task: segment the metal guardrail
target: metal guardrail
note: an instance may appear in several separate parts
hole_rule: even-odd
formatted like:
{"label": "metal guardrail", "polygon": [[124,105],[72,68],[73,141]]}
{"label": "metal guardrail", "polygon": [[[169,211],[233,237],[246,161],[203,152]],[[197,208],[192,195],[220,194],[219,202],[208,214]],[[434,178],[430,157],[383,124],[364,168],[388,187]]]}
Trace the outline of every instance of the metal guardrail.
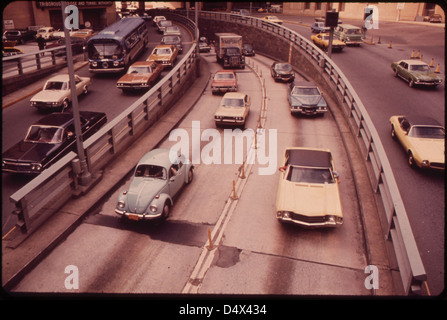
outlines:
{"label": "metal guardrail", "polygon": [[[198,57],[196,53],[196,46],[194,42],[191,48],[169,73],[146,93],[115,118],[110,121],[90,138],[83,142],[88,168],[93,177],[98,176],[105,165],[114,159],[120,152],[126,148],[159,118],[163,114],[169,109],[171,103],[176,97],[176,93],[186,84],[191,84],[196,75],[196,65]],[[18,217],[16,226],[25,234],[30,234],[56,212],[74,195],[78,195],[80,187],[78,183],[78,178],[73,167],[73,160],[78,159],[76,152],[71,152],[44,171],[19,190],[10,196],[10,201],[15,204],[14,212]],[[176,19],[192,31],[195,29],[195,24],[182,16],[171,16],[171,19]]]}
{"label": "metal guardrail", "polygon": [[245,25],[250,28],[257,28],[275,35],[281,39],[286,40],[288,44],[284,51],[288,52],[290,43],[297,48],[301,55],[317,64],[323,72],[325,82],[335,87],[337,96],[342,102],[344,113],[357,137],[358,144],[363,153],[367,165],[374,174],[369,174],[371,184],[375,192],[380,194],[388,225],[384,231],[385,238],[392,241],[398,264],[405,294],[420,292],[422,283],[427,279],[425,270],[397,184],[387,156],[375,127],[366,109],[348,79],[333,61],[321,50],[310,41],[294,31],[286,27],[257,18],[224,13],[201,11],[199,15],[199,28],[204,20],[231,22],[240,25]]}

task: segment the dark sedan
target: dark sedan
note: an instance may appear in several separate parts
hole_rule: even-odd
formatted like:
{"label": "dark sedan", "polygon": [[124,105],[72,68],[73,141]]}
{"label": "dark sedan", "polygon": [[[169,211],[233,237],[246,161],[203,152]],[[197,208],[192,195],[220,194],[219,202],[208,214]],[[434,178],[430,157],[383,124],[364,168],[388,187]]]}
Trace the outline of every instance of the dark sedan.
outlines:
{"label": "dark sedan", "polygon": [[[73,115],[70,111],[65,113],[55,113],[48,115],[29,127],[28,131],[24,140],[18,143],[2,154],[2,171],[5,172],[21,174],[39,174],[75,148],[76,143]],[[91,136],[103,126],[107,121],[105,113],[82,111],[80,113],[82,135],[83,141]]]}
{"label": "dark sedan", "polygon": [[294,80],[295,76],[292,67],[289,63],[281,62],[274,62],[271,66],[271,74],[275,81],[282,81],[289,82]]}

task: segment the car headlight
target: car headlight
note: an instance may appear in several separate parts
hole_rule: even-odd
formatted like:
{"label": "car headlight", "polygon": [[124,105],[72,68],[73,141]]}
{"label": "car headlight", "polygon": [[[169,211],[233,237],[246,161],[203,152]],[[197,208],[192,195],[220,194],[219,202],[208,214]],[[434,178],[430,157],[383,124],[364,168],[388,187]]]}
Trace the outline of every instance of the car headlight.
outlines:
{"label": "car headlight", "polygon": [[98,65],[98,63],[96,61],[92,63],[93,68],[94,67],[97,67]]}
{"label": "car headlight", "polygon": [[430,164],[431,163],[427,160],[423,160],[421,163],[422,166],[429,166]]}
{"label": "car headlight", "polygon": [[117,204],[120,209],[121,207],[121,209],[125,207],[125,202],[122,200],[118,201],[118,204]]}
{"label": "car headlight", "polygon": [[113,66],[117,67],[119,64],[119,62],[118,61],[114,61],[113,64]]}
{"label": "car headlight", "polygon": [[153,204],[151,204],[150,207],[150,211],[153,213],[157,212],[158,208],[157,205]]}
{"label": "car headlight", "polygon": [[31,170],[40,171],[42,169],[42,165],[40,164],[32,164],[31,166]]}

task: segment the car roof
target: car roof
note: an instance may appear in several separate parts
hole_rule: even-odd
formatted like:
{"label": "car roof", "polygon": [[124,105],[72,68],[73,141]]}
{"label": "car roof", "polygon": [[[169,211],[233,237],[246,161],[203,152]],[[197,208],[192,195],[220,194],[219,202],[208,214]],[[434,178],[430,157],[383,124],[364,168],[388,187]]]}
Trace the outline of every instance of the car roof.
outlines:
{"label": "car roof", "polygon": [[406,118],[411,125],[424,125],[443,126],[435,119],[427,116],[421,115],[414,115],[410,116],[404,116],[404,118]]}
{"label": "car roof", "polygon": [[131,67],[134,66],[149,66],[155,64],[157,64],[153,61],[138,61],[134,62],[131,66]]}
{"label": "car roof", "polygon": [[301,148],[292,148],[286,150],[289,156],[288,163],[290,165],[302,166],[319,167],[329,168],[333,165],[331,164],[332,157],[330,151],[321,149]]}
{"label": "car roof", "polygon": [[52,77],[49,79],[47,80],[50,81],[64,81],[64,82],[69,80],[69,75],[65,74],[59,74],[61,75],[56,75]]}
{"label": "car roof", "polygon": [[299,81],[294,81],[291,86],[293,87],[297,86],[300,87],[317,88],[317,84],[316,86],[314,83],[307,81],[303,81],[297,80]]}
{"label": "car roof", "polygon": [[244,98],[246,94],[241,92],[228,92],[222,97],[225,98],[237,98],[244,99]]}
{"label": "car roof", "polygon": [[172,164],[169,158],[170,149],[153,149],[147,153],[139,160],[138,165],[147,164],[162,166],[162,167],[169,168]]}
{"label": "car roof", "polygon": [[401,60],[401,62],[405,62],[410,65],[426,65],[428,64],[424,62],[419,60]]}
{"label": "car roof", "polygon": [[215,72],[218,73],[233,73],[231,74],[236,73],[232,70],[219,70]]}

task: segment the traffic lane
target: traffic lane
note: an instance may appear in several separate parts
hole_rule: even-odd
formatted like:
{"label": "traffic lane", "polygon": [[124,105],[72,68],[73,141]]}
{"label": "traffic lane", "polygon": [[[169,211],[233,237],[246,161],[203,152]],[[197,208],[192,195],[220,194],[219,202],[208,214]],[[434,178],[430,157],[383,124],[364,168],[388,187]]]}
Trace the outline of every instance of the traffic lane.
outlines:
{"label": "traffic lane", "polygon": [[[203,294],[225,293],[230,294],[286,294],[309,295],[315,294],[366,295],[371,294],[364,286],[364,269],[367,265],[357,197],[349,163],[338,128],[329,112],[322,117],[311,117],[291,116],[288,106],[286,84],[275,82],[268,76],[266,80],[268,100],[268,107],[266,129],[277,129],[277,138],[276,156],[280,167],[285,147],[300,146],[330,149],[334,157],[336,169],[341,178],[340,188],[344,217],[344,224],[338,228],[306,229],[277,223],[275,208],[279,175],[276,169],[274,175],[258,175],[258,164],[254,165],[247,182],[223,237],[223,242],[219,247],[213,264],[206,274],[199,292]],[[264,66],[263,74],[270,74]],[[385,274],[384,279],[390,280]]]}
{"label": "traffic lane", "polygon": [[[421,53],[430,52],[430,56],[424,55],[424,60],[428,62],[432,56],[442,67],[444,64],[444,29],[403,24],[381,23],[379,30],[373,30],[375,40],[382,33],[382,44],[371,45],[363,44],[359,47],[348,47],[341,53],[332,53],[332,58],[349,80],[365,106],[376,128],[388,157],[405,206],[428,277],[428,285],[432,294],[439,294],[444,288],[444,244],[445,234],[444,225],[445,203],[445,180],[443,174],[411,169],[407,163],[407,156],[399,143],[391,139],[389,119],[392,115],[426,115],[436,119],[445,127],[445,75],[441,74],[444,82],[435,89],[427,88],[410,88],[404,80],[392,77],[391,62],[410,58],[413,49],[424,48]],[[298,30],[311,34],[307,28],[294,27]],[[392,41],[392,49],[388,48],[388,40]]]}
{"label": "traffic lane", "polygon": [[[438,227],[444,225],[445,205],[445,179],[443,173],[430,172],[409,168],[407,156],[401,145],[391,138],[389,118],[394,115],[422,115],[431,117],[438,120],[441,124],[445,126],[445,101],[444,92],[445,84],[439,85],[436,89],[426,88],[410,88],[406,82],[399,78],[395,78],[388,63],[397,52],[400,56],[393,57],[397,60],[406,57],[409,48],[397,46],[393,49],[403,49],[389,52],[387,48],[377,46],[367,46],[362,48],[362,55],[356,57],[348,52],[336,56],[334,60],[343,71],[348,78],[367,109],[379,135],[391,166],[405,206],[428,277],[428,284],[432,294],[440,293],[444,288],[444,247],[445,233],[444,229]],[[370,72],[375,68],[381,72]],[[381,59],[382,55],[389,58]]]}
{"label": "traffic lane", "polygon": [[[55,250],[14,288],[13,292],[69,292],[63,286],[66,275],[58,271],[69,265],[76,265],[79,270],[79,289],[74,292],[155,293],[180,293],[187,281],[207,239],[207,230],[215,224],[231,191],[232,181],[238,174],[238,164],[205,164],[201,163],[196,165],[193,182],[185,187],[178,197],[174,199],[174,206],[167,221],[161,224],[129,221],[124,222],[114,211],[118,194],[130,184],[130,176],[120,185],[100,207],[96,213],[90,216]],[[200,121],[202,129],[215,128],[213,115],[222,96],[213,96],[209,87],[195,107],[177,127],[189,131],[193,121]],[[259,92],[260,86],[253,74],[244,73],[239,76],[241,82],[239,88],[251,92]],[[165,140],[159,146],[167,148],[173,145],[174,141]],[[259,106],[261,101],[260,97],[253,97],[252,104]],[[255,127],[256,117],[251,117],[247,126]],[[220,67],[214,63],[211,67],[212,72]],[[207,56],[211,63],[216,60],[214,56]],[[200,151],[207,144],[200,141]]]}
{"label": "traffic lane", "polygon": [[[88,65],[74,72],[83,77],[90,77],[92,81],[87,94],[78,96],[79,111],[94,111],[106,113],[108,120],[112,120],[144,94],[144,92],[138,92],[131,94],[123,94],[121,90],[116,87],[116,82],[123,74],[94,74],[89,72]],[[31,107],[29,102],[32,97],[24,99],[7,108],[2,110],[3,121],[2,126],[2,150],[5,151],[24,138],[29,127],[47,114],[46,112],[41,112],[35,108]],[[16,225],[17,217],[10,214],[15,208],[14,204],[9,201],[9,197],[27,183],[32,180],[33,176],[20,176],[2,173],[2,236]],[[149,43],[147,49],[139,56],[137,60],[146,60],[149,56],[155,46],[159,44],[162,37],[163,36],[151,30],[150,39],[154,41]],[[181,27],[182,34],[186,40],[183,53],[179,55],[178,62],[191,47],[192,43],[189,39],[190,33],[185,29]],[[162,72],[160,79],[172,70],[169,67]],[[45,82],[42,81],[42,88]]]}

